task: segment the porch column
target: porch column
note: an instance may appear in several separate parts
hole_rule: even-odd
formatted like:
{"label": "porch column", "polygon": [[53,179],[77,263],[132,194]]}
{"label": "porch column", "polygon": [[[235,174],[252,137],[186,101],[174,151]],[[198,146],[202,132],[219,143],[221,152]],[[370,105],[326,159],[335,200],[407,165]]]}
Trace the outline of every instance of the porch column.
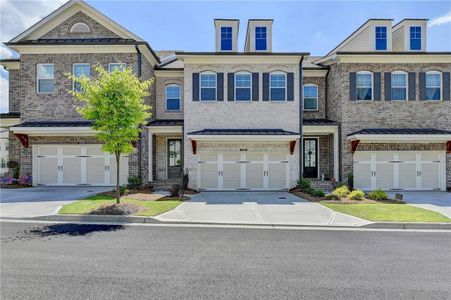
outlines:
{"label": "porch column", "polygon": [[333,137],[333,146],[334,156],[333,154],[334,160],[334,177],[337,182],[339,179],[339,150],[340,152],[339,145],[339,139],[338,128],[337,126],[334,130]]}
{"label": "porch column", "polygon": [[153,140],[153,134],[151,130],[149,128],[148,139],[148,164],[149,164],[148,169],[149,175],[148,173],[149,182],[152,182],[153,180]]}

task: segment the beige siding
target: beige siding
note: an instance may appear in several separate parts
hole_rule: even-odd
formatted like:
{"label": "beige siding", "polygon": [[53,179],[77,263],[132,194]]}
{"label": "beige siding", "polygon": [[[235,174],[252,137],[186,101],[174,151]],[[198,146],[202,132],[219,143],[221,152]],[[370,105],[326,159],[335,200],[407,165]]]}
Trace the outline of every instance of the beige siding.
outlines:
{"label": "beige siding", "polygon": [[405,51],[405,42],[404,35],[405,37],[404,30],[404,26],[400,26],[398,29],[393,32],[393,44],[392,42],[393,47],[393,51]]}

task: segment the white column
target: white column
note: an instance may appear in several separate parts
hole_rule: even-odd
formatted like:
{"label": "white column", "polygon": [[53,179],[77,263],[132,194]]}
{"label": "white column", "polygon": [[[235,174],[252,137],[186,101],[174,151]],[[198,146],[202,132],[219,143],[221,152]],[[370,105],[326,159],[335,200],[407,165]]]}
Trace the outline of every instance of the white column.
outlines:
{"label": "white column", "polygon": [[149,128],[148,137],[148,174],[149,182],[152,182],[153,180],[153,151],[152,153],[153,147],[153,134]]}
{"label": "white column", "polygon": [[334,160],[334,177],[337,182],[339,179],[339,150],[340,152],[339,145],[339,140],[338,127],[334,130],[333,137],[334,141],[333,142],[333,150],[334,156],[333,154]]}

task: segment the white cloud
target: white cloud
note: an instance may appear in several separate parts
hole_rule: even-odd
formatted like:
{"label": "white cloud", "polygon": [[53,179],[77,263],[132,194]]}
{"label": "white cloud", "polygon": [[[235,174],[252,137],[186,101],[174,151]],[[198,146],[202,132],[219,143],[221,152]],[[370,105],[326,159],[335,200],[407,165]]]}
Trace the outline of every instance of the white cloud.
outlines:
{"label": "white cloud", "polygon": [[6,59],[14,57],[12,51],[7,48],[3,43],[0,43],[0,59]]}
{"label": "white cloud", "polygon": [[8,79],[5,77],[7,76],[6,71],[2,68],[0,68],[0,112],[8,112],[9,103],[8,99],[9,99]]}
{"label": "white cloud", "polygon": [[451,23],[451,11],[446,14],[446,15],[438,17],[433,19],[429,22],[428,27],[437,26],[449,23]]}

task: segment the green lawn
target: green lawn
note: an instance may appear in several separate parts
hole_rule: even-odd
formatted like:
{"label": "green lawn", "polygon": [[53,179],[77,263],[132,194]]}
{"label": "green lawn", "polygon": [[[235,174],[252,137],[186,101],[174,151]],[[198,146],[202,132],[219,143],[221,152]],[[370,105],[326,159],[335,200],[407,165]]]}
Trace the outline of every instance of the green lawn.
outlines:
{"label": "green lawn", "polygon": [[389,204],[385,203],[369,204],[350,204],[330,203],[322,201],[321,204],[335,211],[354,216],[371,221],[409,222],[451,222],[451,219],[439,213],[405,204]]}
{"label": "green lawn", "polygon": [[[103,204],[111,204],[115,203],[116,199],[110,196],[100,195],[96,195],[83,200],[79,200],[64,206],[59,210],[58,214],[86,214]],[[136,214],[138,216],[155,216],[173,209],[179,205],[183,202],[177,199],[168,199],[156,201],[144,201],[129,199],[121,199],[121,202],[128,203],[133,203],[142,206],[147,209]]]}

